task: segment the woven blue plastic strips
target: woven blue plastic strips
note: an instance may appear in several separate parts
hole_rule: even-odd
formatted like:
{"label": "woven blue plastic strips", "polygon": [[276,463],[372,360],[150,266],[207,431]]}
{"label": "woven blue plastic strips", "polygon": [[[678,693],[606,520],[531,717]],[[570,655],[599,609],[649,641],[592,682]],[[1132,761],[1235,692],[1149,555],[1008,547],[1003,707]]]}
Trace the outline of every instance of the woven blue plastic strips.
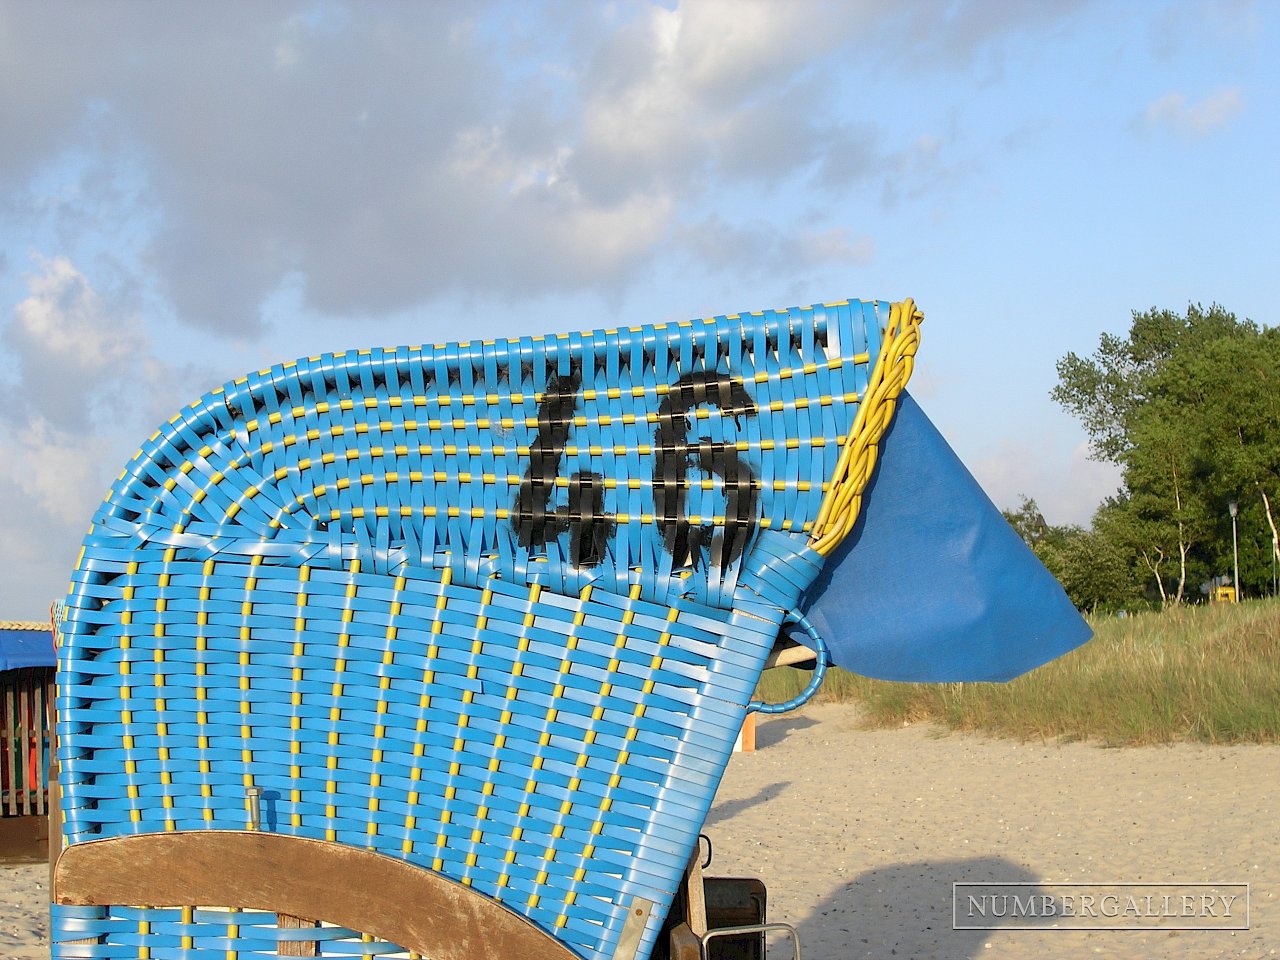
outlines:
{"label": "woven blue plastic strips", "polygon": [[[705,818],[759,675],[783,622],[852,522],[916,345],[919,315],[910,304],[850,302],[593,333],[349,352],[277,365],[224,385],[183,410],[144,443],[95,515],[71,581],[59,659],[58,729],[67,849],[106,837],[253,829],[384,854],[463,884],[524,917],[584,958],[614,958],[627,919],[644,913],[636,956],[647,957]],[[92,904],[53,906],[53,957],[271,956],[279,944],[307,936],[324,957],[394,953],[400,947],[327,926],[299,933],[239,904]],[[256,822],[245,791],[260,798]]]}

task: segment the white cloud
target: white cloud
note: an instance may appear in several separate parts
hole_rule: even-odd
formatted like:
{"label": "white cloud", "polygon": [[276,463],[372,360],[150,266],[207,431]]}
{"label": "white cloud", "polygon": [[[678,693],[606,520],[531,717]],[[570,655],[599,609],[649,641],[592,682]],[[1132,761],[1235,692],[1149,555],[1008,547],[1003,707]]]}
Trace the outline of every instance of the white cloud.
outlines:
{"label": "white cloud", "polygon": [[671,19],[680,21],[672,30],[671,52],[691,92],[704,102],[739,103],[747,96],[753,96],[791,81],[797,69],[821,59],[828,51],[842,43],[875,6],[867,3],[858,8],[847,5],[806,2],[776,3],[765,0],[708,0],[683,6],[671,12]]}
{"label": "white cloud", "polygon": [[613,207],[579,205],[560,218],[549,238],[558,249],[566,252],[578,263],[586,267],[582,280],[588,282],[591,275],[598,272],[607,274],[614,273],[638,256],[647,254],[662,237],[670,217],[672,207],[669,198],[634,196]]}
{"label": "white cloud", "polygon": [[118,469],[121,464],[111,464],[112,444],[103,437],[76,433],[57,428],[40,416],[0,436],[3,464],[0,468],[0,482],[17,490],[27,506],[57,525],[82,531],[87,528],[92,513],[108,489],[113,467]]}
{"label": "white cloud", "polygon": [[44,515],[57,522],[86,524],[93,504],[105,491],[104,477],[110,477],[113,465],[103,458],[140,409],[152,414],[157,395],[166,393],[167,371],[151,354],[138,317],[113,309],[87,278],[67,257],[36,258],[40,271],[27,276],[28,296],[13,307],[13,320],[4,330],[2,342],[7,349],[18,378],[0,387],[4,402],[0,418],[0,443],[4,464],[1,477]]}
{"label": "white cloud", "polygon": [[26,417],[29,410],[63,428],[81,428],[88,422],[93,394],[107,381],[119,377],[141,353],[144,343],[137,318],[114,314],[84,276],[66,257],[38,260],[41,271],[27,277],[29,295],[14,307],[12,322],[4,330],[3,341],[17,361],[21,377],[6,399],[3,417]]}
{"label": "white cloud", "polygon": [[865,263],[871,260],[875,251],[875,242],[870,236],[854,236],[848,229],[834,227],[823,230],[800,231],[796,239],[797,245],[804,259],[811,264],[822,263],[841,263],[846,264]]}
{"label": "white cloud", "polygon": [[872,237],[855,235],[846,228],[809,229],[801,227],[782,228],[760,221],[737,225],[713,216],[681,228],[676,235],[677,242],[692,254],[697,262],[713,270],[800,276],[816,267],[829,264],[846,265],[868,262],[874,256],[875,246]]}
{"label": "white cloud", "polygon": [[139,317],[99,292],[87,276],[65,256],[37,260],[38,270],[27,278],[28,296],[16,304],[1,340],[14,378],[0,386],[0,537],[10,561],[0,589],[1,616],[36,617],[65,583],[75,558],[75,549],[99,503],[140,439],[174,411],[193,380],[205,381],[156,358]]}
{"label": "white cloud", "polygon": [[0,423],[0,501],[6,506],[0,513],[0,541],[4,544],[6,559],[0,590],[0,617],[11,619],[44,619],[50,602],[63,594],[75,561],[78,544],[87,530],[92,515],[123,461],[112,441],[100,436],[61,430],[40,417],[11,429]]}
{"label": "white cloud", "polygon": [[528,288],[565,289],[626,285],[634,271],[654,256],[662,240],[666,237],[674,206],[672,199],[663,193],[630,195],[608,204],[586,202],[573,184],[556,181],[539,193],[528,192],[498,216],[493,229],[507,243],[494,256],[512,283]]}
{"label": "white cloud", "polygon": [[[706,0],[674,6],[560,4],[526,15],[520,7],[315,3],[188,6],[180,16],[157,18],[141,5],[95,5],[64,13],[20,4],[0,7],[0,130],[0,188],[19,189],[59,151],[81,145],[119,165],[143,165],[144,251],[149,288],[172,303],[180,320],[226,335],[259,334],[262,304],[289,277],[299,277],[307,306],[333,316],[391,314],[449,295],[519,298],[568,290],[619,293],[661,255],[676,226],[740,184],[771,189],[812,179],[836,191],[878,176],[908,182],[885,193],[896,198],[918,181],[933,183],[947,153],[886,141],[872,120],[876,106],[834,101],[849,63],[883,70],[890,60],[920,70],[944,31],[919,29],[938,18],[934,2]],[[947,5],[945,20],[963,40],[948,62],[973,56],[996,38],[1060,19],[1072,3],[993,5],[963,1]],[[99,200],[88,194],[77,203],[91,210]]]}
{"label": "white cloud", "polygon": [[[0,307],[0,504],[0,538],[40,583],[62,579],[96,499],[141,438],[200,387],[242,370],[221,366],[271,343],[298,353],[309,336],[296,317],[370,343],[384,337],[355,323],[424,313],[432,301],[619,296],[665,256],[670,276],[740,289],[786,282],[802,292],[786,302],[808,302],[810,278],[855,275],[875,254],[870,217],[842,219],[831,197],[907,198],[924,189],[948,190],[965,171],[962,139],[914,117],[892,136],[875,118],[891,106],[862,95],[861,77],[960,69],[1016,32],[1060,21],[1071,3],[1022,4],[921,0],[768,3],[733,0],[669,3],[507,5],[378,5],[306,0],[264,5],[227,1],[160,18],[146,5],[0,6],[0,204],[16,209],[19,192],[31,197],[9,224],[9,280],[28,248],[65,254],[37,263],[26,288]],[[285,288],[296,295],[262,338],[262,303]],[[89,171],[56,197],[50,183],[68,184],[69,157]],[[217,367],[216,378],[173,365],[170,356]],[[11,598],[28,590],[12,576]],[[161,328],[174,315],[185,330]]]}
{"label": "white cloud", "polygon": [[1166,127],[1183,136],[1194,139],[1200,139],[1226,129],[1241,112],[1244,105],[1242,94],[1239,86],[1221,89],[1198,100],[1190,100],[1181,92],[1171,92],[1154,101],[1147,106],[1142,116],[1143,125],[1149,128]]}
{"label": "white cloud", "polygon": [[92,288],[82,273],[65,257],[60,256],[40,262],[44,272],[28,277],[30,296],[16,305],[14,322],[8,334],[21,350],[42,353],[70,366],[79,374],[97,375],[128,357],[136,348],[137,336],[111,322],[101,298]]}
{"label": "white cloud", "polygon": [[714,176],[785,177],[804,169],[831,146],[835,131],[825,117],[823,85],[807,83],[812,74],[826,70],[825,55],[850,40],[876,12],[873,4],[856,8],[830,3],[773,3],[712,0],[669,10],[654,6],[602,43],[590,69],[580,79],[584,94],[580,140],[574,166],[588,196],[610,197],[635,188],[664,190],[677,196],[696,189]]}

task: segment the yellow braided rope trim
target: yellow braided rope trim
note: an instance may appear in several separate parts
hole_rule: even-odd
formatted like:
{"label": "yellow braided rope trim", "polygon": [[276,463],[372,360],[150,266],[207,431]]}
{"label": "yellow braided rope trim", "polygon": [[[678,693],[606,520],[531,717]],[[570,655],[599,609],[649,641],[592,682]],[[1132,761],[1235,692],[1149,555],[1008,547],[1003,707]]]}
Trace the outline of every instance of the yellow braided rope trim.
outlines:
{"label": "yellow braided rope trim", "polygon": [[0,630],[27,631],[50,631],[50,623],[46,622],[0,620]]}
{"label": "yellow braided rope trim", "polygon": [[879,440],[892,421],[898,397],[911,376],[920,339],[919,327],[924,317],[910,298],[892,305],[879,356],[849,434],[812,531],[810,547],[823,556],[827,555],[836,548],[853,527],[860,510],[862,495],[876,464]]}

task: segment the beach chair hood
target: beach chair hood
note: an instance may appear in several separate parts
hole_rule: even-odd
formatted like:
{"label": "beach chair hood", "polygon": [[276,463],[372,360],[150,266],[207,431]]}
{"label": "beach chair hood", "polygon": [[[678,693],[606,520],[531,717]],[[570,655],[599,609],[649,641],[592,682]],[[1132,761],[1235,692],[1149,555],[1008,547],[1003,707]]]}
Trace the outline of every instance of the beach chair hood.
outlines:
{"label": "beach chair hood", "polygon": [[[590,333],[350,352],[283,363],[228,383],[182,410],[145,442],[96,513],[74,572],[60,631],[57,720],[65,848],[54,871],[54,958],[288,954],[301,939],[322,956],[409,951],[440,958],[493,955],[628,960],[648,956],[688,862],[757,684],[784,623],[797,623],[827,660],[801,599],[853,528],[912,365],[921,317],[914,304],[854,301]],[[978,530],[954,535],[906,505],[864,526],[861,545],[840,556],[835,586],[812,593],[811,612],[839,637],[834,659],[873,672],[899,656],[913,674],[942,650],[930,638],[986,611],[905,630],[879,596],[869,632],[829,602],[853,578],[866,597],[933,564],[937,582],[955,578],[990,552],[936,556]],[[963,669],[1006,675],[1065,646],[996,632],[963,658]],[[936,442],[879,474],[885,511],[898,475],[946,463]],[[934,511],[964,478],[952,471],[921,487],[916,511]],[[908,560],[897,562],[882,529],[926,521]],[[921,582],[902,610],[941,610],[968,591],[922,606],[933,583]],[[454,924],[427,923],[435,910],[470,919]],[[866,653],[878,634],[889,651],[877,662]],[[914,418],[893,442],[910,450]],[[161,866],[147,872],[121,868],[138,859]],[[360,896],[334,895],[359,876]],[[1030,627],[1042,604],[1013,624]]]}

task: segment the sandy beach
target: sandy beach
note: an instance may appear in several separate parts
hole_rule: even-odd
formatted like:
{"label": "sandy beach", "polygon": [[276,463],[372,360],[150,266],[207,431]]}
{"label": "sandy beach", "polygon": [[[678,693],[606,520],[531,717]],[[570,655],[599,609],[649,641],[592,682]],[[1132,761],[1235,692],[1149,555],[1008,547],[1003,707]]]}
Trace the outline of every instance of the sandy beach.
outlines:
{"label": "sandy beach", "polygon": [[[1049,957],[1179,958],[1272,957],[1280,952],[1280,802],[1280,746],[1104,748],[1088,744],[1026,744],[944,732],[930,725],[873,732],[859,729],[854,708],[819,706],[761,723],[758,752],[734,756],[706,827],[716,846],[711,874],[762,876],[769,888],[770,918],[796,925],[808,960],[899,957],[917,960],[1024,960]],[[1246,882],[1251,884],[1251,929],[1237,932],[1082,932],[1055,930],[981,932],[951,930],[953,881],[1049,882]]]}
{"label": "sandy beach", "polygon": [[[705,828],[714,843],[713,875],[758,875],[769,887],[769,917],[796,925],[808,960],[875,958],[1022,960],[1049,957],[1184,958],[1280,956],[1280,806],[1280,746],[1103,748],[1088,744],[1025,744],[943,732],[931,725],[879,731],[861,730],[852,707],[821,705],[760,722],[757,752],[734,756]],[[953,931],[952,884],[958,881],[1045,883],[1249,883],[1251,896],[1250,929],[1237,931]],[[26,960],[47,957],[47,865],[0,866],[0,958]],[[780,944],[770,956],[788,958],[788,947]]]}

